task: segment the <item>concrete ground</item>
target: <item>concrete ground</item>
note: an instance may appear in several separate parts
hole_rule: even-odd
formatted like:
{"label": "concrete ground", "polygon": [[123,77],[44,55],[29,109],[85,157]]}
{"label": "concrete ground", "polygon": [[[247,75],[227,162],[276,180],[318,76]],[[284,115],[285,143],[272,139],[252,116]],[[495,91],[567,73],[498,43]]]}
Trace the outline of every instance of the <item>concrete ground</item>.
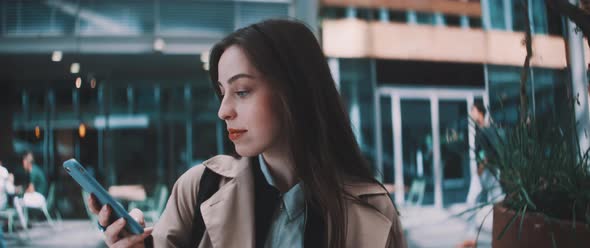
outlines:
{"label": "concrete ground", "polygon": [[400,208],[402,225],[404,229],[409,248],[458,248],[466,240],[477,240],[478,248],[482,248],[491,247],[491,236],[492,213],[488,216],[478,237],[478,229],[489,209],[482,209],[475,214],[473,220],[468,220],[468,214],[458,215],[467,208],[463,206],[457,206],[446,209],[438,209],[431,207],[422,207]]}
{"label": "concrete ground", "polygon": [[[465,216],[461,217],[455,215],[465,210],[463,206],[455,206],[445,209],[438,209],[431,207],[404,207],[400,208],[402,224],[404,228],[409,248],[457,248],[464,240],[475,239],[479,225],[488,211],[482,209],[475,217],[475,221],[469,222]],[[7,247],[23,248],[28,247],[60,248],[64,247],[89,248],[101,248],[106,247],[103,242],[101,234],[89,220],[64,220],[52,227],[45,222],[38,222],[33,224],[28,233],[19,228],[15,233],[9,234],[5,231],[4,236]],[[491,247],[491,227],[492,217],[490,214],[479,237],[478,247]]]}
{"label": "concrete ground", "polygon": [[15,248],[33,247],[54,248],[101,248],[106,247],[102,240],[102,234],[91,224],[89,220],[65,220],[56,224],[52,227],[46,222],[34,223],[28,231],[26,232],[19,228],[12,234],[7,233],[6,229],[4,229],[4,236],[6,247]]}

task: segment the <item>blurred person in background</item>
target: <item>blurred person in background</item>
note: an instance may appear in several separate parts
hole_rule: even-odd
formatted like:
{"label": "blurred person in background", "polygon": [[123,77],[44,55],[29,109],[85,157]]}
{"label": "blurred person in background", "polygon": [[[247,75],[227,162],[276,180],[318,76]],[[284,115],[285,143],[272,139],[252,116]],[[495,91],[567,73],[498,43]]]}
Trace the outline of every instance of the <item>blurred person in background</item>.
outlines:
{"label": "blurred person in background", "polygon": [[[475,154],[479,159],[484,160],[485,155],[482,143],[487,141],[484,135],[484,129],[488,126],[485,119],[487,111],[481,102],[475,102],[472,107],[470,112],[470,116],[474,122],[476,126],[475,131],[476,129],[475,140]],[[484,164],[480,162],[478,165],[478,175],[481,176],[483,172],[484,168]]]}
{"label": "blurred person in background", "polygon": [[[384,186],[375,180],[367,163],[362,156],[323,53],[313,33],[302,23],[286,20],[268,20],[239,29],[216,44],[210,54],[210,79],[221,102],[217,116],[227,124],[228,135],[235,148],[234,156],[220,155],[210,159],[184,173],[176,182],[163,214],[153,228],[146,228],[143,235],[129,235],[124,231],[125,219],[109,222],[112,209],[108,206],[100,206],[93,196],[88,199],[91,210],[98,215],[99,228],[104,230],[105,242],[110,247],[225,247],[373,247],[406,247],[397,210]],[[134,209],[130,213],[140,224],[144,224],[142,211]]]}
{"label": "blurred person in background", "polygon": [[22,162],[23,168],[28,176],[28,183],[23,184],[24,194],[22,198],[25,207],[41,207],[45,202],[45,195],[47,194],[48,186],[47,179],[43,170],[38,166],[34,164],[34,157],[32,151],[25,151],[22,156]]}
{"label": "blurred person in background", "polygon": [[482,103],[478,102],[475,102],[471,110],[470,115],[476,124],[475,147],[475,153],[477,157],[478,165],[478,174],[480,178],[481,186],[482,187],[479,200],[485,202],[492,202],[501,201],[502,190],[496,177],[485,165],[489,156],[493,156],[493,147],[490,139],[496,136],[489,134],[488,124],[486,121],[486,110]]}
{"label": "blurred person in background", "polygon": [[5,209],[8,205],[9,200],[9,196],[13,195],[15,193],[14,176],[14,175],[7,170],[3,165],[3,161],[0,161],[0,210],[1,210]]}
{"label": "blurred person in background", "polygon": [[0,228],[0,248],[5,248],[6,246],[4,239],[3,230],[4,229]]}
{"label": "blurred person in background", "polygon": [[[8,171],[4,166],[2,161],[0,161],[0,210],[4,210],[8,206],[9,196],[15,193],[14,179],[14,175],[8,172]],[[0,226],[0,248],[6,247],[4,240],[3,231],[3,226]]]}

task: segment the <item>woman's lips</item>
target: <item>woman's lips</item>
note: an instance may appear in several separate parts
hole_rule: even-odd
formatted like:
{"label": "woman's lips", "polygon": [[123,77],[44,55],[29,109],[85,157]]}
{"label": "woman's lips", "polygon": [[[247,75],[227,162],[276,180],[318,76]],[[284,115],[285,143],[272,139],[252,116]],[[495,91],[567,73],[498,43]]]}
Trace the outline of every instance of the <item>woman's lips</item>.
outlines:
{"label": "woman's lips", "polygon": [[247,130],[243,129],[235,129],[229,128],[228,131],[228,136],[230,140],[234,141],[240,138],[243,134],[247,132]]}

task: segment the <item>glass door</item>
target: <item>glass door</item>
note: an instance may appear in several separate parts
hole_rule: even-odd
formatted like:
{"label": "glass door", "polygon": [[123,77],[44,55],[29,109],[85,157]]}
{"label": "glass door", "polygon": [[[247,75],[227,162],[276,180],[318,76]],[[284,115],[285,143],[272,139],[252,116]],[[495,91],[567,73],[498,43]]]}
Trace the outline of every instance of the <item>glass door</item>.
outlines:
{"label": "glass door", "polygon": [[[474,129],[470,128],[469,111],[473,104],[474,100],[484,98],[485,89],[452,89],[392,87],[379,87],[376,94],[378,105],[376,121],[377,132],[378,157],[383,183],[395,183],[395,203],[402,204],[409,200],[408,204],[433,205],[438,208],[442,208],[451,204],[467,202],[468,192],[473,188],[477,186],[472,179],[477,177],[472,149],[474,136]],[[411,196],[420,195],[420,200],[416,201]]]}
{"label": "glass door", "polygon": [[445,205],[461,202],[465,201],[469,185],[470,172],[469,171],[469,141],[468,128],[469,122],[468,113],[467,100],[441,100],[439,104],[439,121],[440,137],[441,164],[443,179],[443,192]]}
{"label": "glass door", "polygon": [[427,99],[401,99],[401,120],[403,171],[405,187],[411,188],[414,183],[419,180],[423,180],[426,183],[424,189],[420,188],[418,192],[412,192],[423,196],[423,200],[418,204],[425,204],[429,205],[434,204],[434,165],[435,157],[433,141],[431,110],[431,102]]}

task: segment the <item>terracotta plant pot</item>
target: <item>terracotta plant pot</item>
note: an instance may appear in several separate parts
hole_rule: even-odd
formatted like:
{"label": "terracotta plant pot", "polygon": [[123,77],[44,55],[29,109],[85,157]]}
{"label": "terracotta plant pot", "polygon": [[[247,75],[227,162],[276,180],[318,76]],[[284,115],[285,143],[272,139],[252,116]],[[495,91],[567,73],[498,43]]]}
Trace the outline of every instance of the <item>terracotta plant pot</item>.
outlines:
{"label": "terracotta plant pot", "polygon": [[551,233],[553,231],[555,239],[556,247],[561,248],[590,247],[590,228],[586,227],[585,223],[576,223],[575,230],[572,226],[572,222],[567,220],[546,222],[543,216],[537,213],[525,213],[520,240],[518,239],[518,235],[521,218],[519,214],[515,221],[505,233],[502,238],[498,240],[500,234],[514,216],[515,212],[504,207],[499,203],[494,206],[492,248],[553,248]]}

